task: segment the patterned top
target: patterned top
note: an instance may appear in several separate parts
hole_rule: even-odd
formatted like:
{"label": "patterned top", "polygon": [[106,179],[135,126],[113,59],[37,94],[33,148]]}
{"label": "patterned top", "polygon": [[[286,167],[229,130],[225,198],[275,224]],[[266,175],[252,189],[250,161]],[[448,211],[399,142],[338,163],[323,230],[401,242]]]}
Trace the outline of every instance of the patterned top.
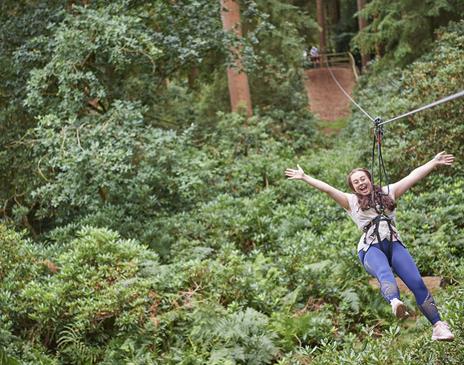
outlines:
{"label": "patterned top", "polygon": [[[347,212],[358,227],[362,232],[364,227],[370,223],[378,214],[373,207],[363,211],[360,207],[356,194],[346,194],[349,202],[350,211],[347,210]],[[367,251],[370,245],[378,242],[377,236],[374,231],[375,227],[374,223],[367,232],[363,233],[360,239],[357,247],[357,251]],[[379,235],[381,240],[383,240],[390,237],[390,230],[386,221],[381,221],[379,224]],[[394,211],[385,210],[385,215],[392,220],[392,222],[396,223],[396,216]],[[393,237],[394,240],[401,240],[400,236],[395,226],[392,223],[392,228],[394,232]],[[390,185],[390,196],[393,200],[394,194]],[[387,194],[387,188],[383,186],[382,190]],[[366,240],[364,239],[367,234]]]}

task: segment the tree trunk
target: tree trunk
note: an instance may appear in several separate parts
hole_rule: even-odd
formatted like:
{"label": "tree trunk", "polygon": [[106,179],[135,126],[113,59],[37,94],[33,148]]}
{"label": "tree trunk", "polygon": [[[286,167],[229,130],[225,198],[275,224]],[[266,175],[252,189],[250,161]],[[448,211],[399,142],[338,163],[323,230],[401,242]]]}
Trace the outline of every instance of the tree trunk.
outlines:
{"label": "tree trunk", "polygon": [[[382,43],[378,42],[376,42],[375,47],[376,58],[379,59],[383,56],[383,47]],[[374,16],[374,20],[378,25],[378,20],[379,16],[377,15]],[[377,30],[377,26],[374,30],[375,33]]]}
{"label": "tree trunk", "polygon": [[188,84],[190,89],[194,89],[196,85],[196,79],[197,79],[199,74],[199,70],[197,66],[192,66],[188,75]]}
{"label": "tree trunk", "polygon": [[322,0],[317,0],[316,3],[317,21],[320,28],[321,29],[319,35],[319,48],[321,53],[327,52],[326,51],[327,46],[326,43],[326,25],[325,16],[324,1]]}
{"label": "tree trunk", "polygon": [[[367,21],[364,17],[358,16],[358,21],[359,31],[362,31],[367,25]],[[362,68],[364,69],[366,66],[369,60],[369,56],[365,53],[361,53],[361,58]],[[358,12],[362,10],[364,8],[365,4],[365,0],[357,0],[357,4]]]}
{"label": "tree trunk", "polygon": [[[227,71],[229,91],[232,111],[236,112],[241,108],[246,107],[248,117],[252,116],[252,107],[247,74],[242,69],[240,49],[231,49],[231,52],[236,55],[235,63],[232,67],[228,67]],[[238,37],[242,37],[240,18],[240,8],[237,0],[221,0],[221,16],[224,30],[234,32]]]}

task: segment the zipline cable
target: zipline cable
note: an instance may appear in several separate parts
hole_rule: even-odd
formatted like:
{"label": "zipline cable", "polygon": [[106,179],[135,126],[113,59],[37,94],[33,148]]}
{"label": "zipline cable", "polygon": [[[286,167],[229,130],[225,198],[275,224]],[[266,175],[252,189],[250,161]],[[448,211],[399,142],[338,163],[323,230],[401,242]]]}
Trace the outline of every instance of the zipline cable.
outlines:
{"label": "zipline cable", "polygon": [[414,114],[421,111],[434,107],[441,104],[464,96],[464,90],[433,102],[421,107],[408,112],[387,120],[376,124],[376,120],[360,106],[345,90],[336,78],[331,69],[329,65],[326,56],[324,62],[325,60],[326,67],[335,83],[347,98],[362,112],[377,126],[381,126],[383,125],[397,120]]}
{"label": "zipline cable", "polygon": [[380,126],[397,120],[416,113],[433,107],[452,100],[459,98],[464,96],[464,90],[446,97],[439,100],[426,105],[411,111],[390,119],[382,122],[378,124]]}
{"label": "zipline cable", "polygon": [[[380,194],[381,195],[389,195],[389,180],[382,154],[382,149],[381,147],[383,135],[383,125],[428,109],[452,100],[460,98],[464,96],[464,90],[448,96],[426,105],[382,122],[381,117],[374,118],[367,113],[344,89],[334,75],[329,65],[326,57],[324,61],[329,72],[333,80],[347,98],[374,123],[374,134],[372,150],[371,172],[372,178],[371,185],[372,183],[372,194],[373,204],[376,205],[374,181],[375,181],[374,171],[375,167],[375,156],[376,148],[377,146],[377,151],[379,174],[379,182],[380,190],[382,187],[382,182],[384,176],[387,187],[387,193],[385,194],[381,189]],[[380,197],[379,206],[374,207],[378,213],[383,214],[384,209],[381,196]]]}
{"label": "zipline cable", "polygon": [[357,103],[354,100],[344,89],[338,81],[334,75],[327,61],[327,57],[325,57],[325,62],[328,70],[330,74],[334,81],[347,98],[362,112],[373,122],[375,122],[375,119],[371,116]]}

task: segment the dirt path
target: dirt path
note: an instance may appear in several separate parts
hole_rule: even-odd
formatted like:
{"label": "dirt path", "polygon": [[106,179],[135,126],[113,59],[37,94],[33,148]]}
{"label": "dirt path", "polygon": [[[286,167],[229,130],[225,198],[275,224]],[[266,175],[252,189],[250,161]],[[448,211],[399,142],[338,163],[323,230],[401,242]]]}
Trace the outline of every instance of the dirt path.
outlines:
{"label": "dirt path", "polygon": [[[351,108],[349,99],[344,95],[332,78],[327,68],[318,68],[305,70],[305,86],[308,94],[309,106],[310,110],[320,119],[326,121],[333,121],[350,115]],[[331,69],[335,77],[341,85],[350,95],[355,84],[355,79],[352,70],[348,67],[332,67]]]}

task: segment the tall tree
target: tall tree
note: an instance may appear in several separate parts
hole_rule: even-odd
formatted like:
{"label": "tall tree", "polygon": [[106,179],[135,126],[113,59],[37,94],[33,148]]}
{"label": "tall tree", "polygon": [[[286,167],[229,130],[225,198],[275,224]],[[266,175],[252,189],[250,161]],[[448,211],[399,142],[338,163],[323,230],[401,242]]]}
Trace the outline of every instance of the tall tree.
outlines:
{"label": "tall tree", "polygon": [[[240,47],[236,47],[232,46],[231,51],[234,56],[234,61],[232,65],[227,68],[228,84],[232,111],[236,111],[244,104],[246,107],[248,116],[252,116],[252,109],[251,98],[249,89],[248,76],[244,71],[242,65],[240,51]],[[227,32],[234,32],[235,35],[240,38],[242,34],[240,19],[240,6],[236,0],[221,0],[221,14],[224,30]]]}
{"label": "tall tree", "polygon": [[[359,31],[361,32],[367,25],[367,21],[366,19],[361,13],[365,6],[365,0],[357,0],[358,14],[358,19]],[[361,57],[362,67],[365,68],[369,60],[369,57],[367,53],[363,51],[361,51]]]}
{"label": "tall tree", "polygon": [[316,2],[317,10],[316,8],[317,14],[317,21],[320,28],[319,39],[319,44],[321,52],[325,52],[327,47],[326,42],[326,27],[325,16],[324,1],[322,0],[317,0]]}

